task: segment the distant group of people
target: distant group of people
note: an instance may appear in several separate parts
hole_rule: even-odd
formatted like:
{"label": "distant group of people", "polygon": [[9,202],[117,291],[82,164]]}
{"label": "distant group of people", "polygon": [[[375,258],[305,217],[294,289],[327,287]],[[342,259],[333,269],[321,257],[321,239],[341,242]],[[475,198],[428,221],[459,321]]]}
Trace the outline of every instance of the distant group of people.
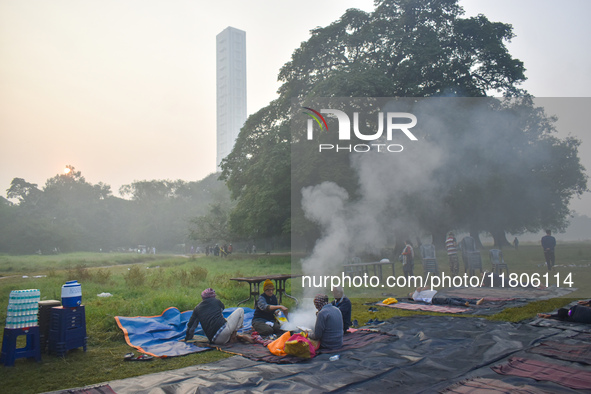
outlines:
{"label": "distant group of people", "polygon": [[[211,245],[206,246],[204,251],[207,256],[211,255],[219,257],[226,257],[234,252],[234,248],[231,243],[229,244],[224,244],[220,246],[219,244]],[[247,246],[246,249],[240,249],[241,252],[256,254],[257,249],[255,244],[250,245],[252,246]],[[201,253],[201,248],[199,247],[193,248],[195,247],[191,246],[191,254],[196,253]]]}
{"label": "distant group of people", "polygon": [[451,274],[455,276],[460,273],[459,252],[462,251],[462,259],[464,263],[464,268],[465,272],[469,271],[471,264],[470,262],[472,258],[480,259],[480,255],[478,252],[475,256],[471,256],[471,253],[477,252],[476,242],[473,237],[465,236],[459,244],[454,233],[449,231],[445,243],[447,253],[449,260]]}
{"label": "distant group of people", "polygon": [[[214,289],[208,288],[201,293],[202,300],[194,309],[187,326],[185,341],[193,340],[195,331],[200,324],[206,336],[211,343],[220,345],[239,340],[246,342],[253,342],[247,334],[239,334],[238,331],[242,328],[244,319],[244,309],[237,308],[225,319],[223,315],[224,305],[217,297]],[[320,347],[327,349],[337,349],[342,346],[344,334],[351,325],[351,314],[352,308],[351,301],[345,296],[342,287],[333,289],[334,300],[330,303],[327,294],[317,294],[313,301],[317,311],[316,323],[313,331],[309,331],[309,338],[320,341]],[[272,281],[268,279],[263,282],[263,292],[256,301],[254,315],[252,321],[252,328],[261,336],[282,335],[284,332],[276,318],[276,313],[280,311],[287,315],[288,308],[280,304],[275,294],[275,287]]]}
{"label": "distant group of people", "polygon": [[214,256],[221,257],[225,257],[232,253],[233,252],[233,248],[232,244],[225,244],[222,246],[218,245],[220,244],[215,244],[215,246],[206,246],[205,252],[206,256],[212,255]]}
{"label": "distant group of people", "polygon": [[[452,275],[459,275],[459,258],[458,254],[459,248],[458,243],[453,232],[450,231],[447,236],[445,244],[450,266],[450,271]],[[552,270],[555,264],[555,255],[556,239],[551,234],[551,230],[546,230],[546,235],[541,238],[541,243],[544,253],[545,260],[548,271]],[[515,249],[518,251],[519,241],[516,236],[513,243]]]}
{"label": "distant group of people", "polygon": [[[458,243],[453,232],[450,231],[447,236],[445,243],[446,250],[448,255],[450,267],[450,271],[452,275],[459,275],[459,258],[458,254],[459,248]],[[403,271],[404,276],[408,279],[408,277],[413,275],[414,269],[414,251],[412,243],[410,240],[406,240],[405,245],[399,258],[402,263]]]}

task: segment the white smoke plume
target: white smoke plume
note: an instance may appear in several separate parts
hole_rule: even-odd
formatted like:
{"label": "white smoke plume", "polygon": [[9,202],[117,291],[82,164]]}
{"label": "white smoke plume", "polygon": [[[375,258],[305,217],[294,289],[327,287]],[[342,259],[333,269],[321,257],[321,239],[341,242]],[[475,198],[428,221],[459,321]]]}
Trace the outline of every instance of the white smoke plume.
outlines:
{"label": "white smoke plume", "polygon": [[[352,167],[358,175],[360,196],[354,202],[350,198],[346,190],[335,183],[329,181],[302,189],[302,207],[307,219],[319,225],[321,229],[321,238],[317,240],[311,255],[302,262],[303,275],[317,276],[340,275],[343,271],[343,264],[349,264],[352,258],[365,251],[379,252],[392,239],[395,226],[405,225],[397,220],[404,217],[404,212],[396,212],[398,203],[405,194],[420,191],[428,195],[433,193],[432,173],[438,166],[443,153],[441,147],[435,146],[424,140],[414,141],[404,142],[404,151],[399,153],[378,152],[374,151],[363,153],[342,153],[349,154]],[[331,289],[306,288],[305,295],[310,298],[314,293],[323,292],[330,294]],[[389,141],[378,141],[384,143]]]}

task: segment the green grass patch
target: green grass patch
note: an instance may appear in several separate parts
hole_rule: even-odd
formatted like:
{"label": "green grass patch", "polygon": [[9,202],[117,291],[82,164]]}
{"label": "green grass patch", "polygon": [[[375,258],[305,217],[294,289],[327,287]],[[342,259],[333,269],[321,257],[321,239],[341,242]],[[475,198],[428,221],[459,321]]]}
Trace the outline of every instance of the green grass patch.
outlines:
{"label": "green grass patch", "polygon": [[[87,319],[88,349],[86,353],[80,349],[70,350],[64,358],[44,354],[42,364],[19,358],[14,368],[0,367],[0,379],[3,393],[32,393],[70,388],[217,361],[229,356],[217,351],[212,351],[180,357],[157,359],[147,363],[125,363],[122,356],[132,349],[125,343],[123,334],[116,324],[114,316],[151,316],[161,314],[166,308],[176,307],[182,311],[191,310],[201,300],[200,293],[204,288],[213,287],[221,300],[227,307],[236,306],[238,302],[248,297],[249,284],[230,280],[234,277],[292,273],[291,257],[287,255],[232,255],[227,258],[123,254],[76,253],[53,256],[0,256],[0,325],[4,326],[9,294],[12,289],[39,288],[43,300],[61,300],[61,286],[68,280],[77,279],[81,284]],[[560,275],[571,273],[575,286],[581,289],[566,298],[534,302],[524,307],[506,310],[488,319],[517,322],[533,318],[539,312],[550,312],[569,303],[573,299],[589,298],[589,293],[582,284],[591,283],[591,244],[560,244],[556,251]],[[378,312],[369,312],[366,303],[380,301],[389,296],[406,297],[413,287],[399,288],[373,288],[348,289],[347,293],[353,304],[353,317],[361,324],[376,318],[383,320],[400,316],[440,315],[432,313],[408,311],[382,307]],[[512,272],[545,273],[542,249],[537,245],[522,245],[519,250],[504,250],[505,258]],[[301,292],[301,278],[287,281],[287,292],[294,294]],[[438,254],[439,268],[444,271],[449,265],[444,251]],[[422,275],[420,259],[416,258],[415,275]],[[482,252],[485,269],[489,266],[487,253]],[[284,297],[284,304],[292,309],[294,302]],[[101,293],[111,293],[112,297],[105,298],[97,297]],[[396,263],[397,274],[401,273],[400,264]],[[294,263],[294,272],[299,272],[298,264]],[[252,308],[253,302],[242,305]]]}
{"label": "green grass patch", "polygon": [[514,308],[508,308],[495,315],[488,317],[489,320],[498,321],[518,322],[535,318],[538,313],[550,312],[563,307],[576,300],[578,300],[573,298],[555,298],[555,299],[536,301],[529,303],[525,306]]}

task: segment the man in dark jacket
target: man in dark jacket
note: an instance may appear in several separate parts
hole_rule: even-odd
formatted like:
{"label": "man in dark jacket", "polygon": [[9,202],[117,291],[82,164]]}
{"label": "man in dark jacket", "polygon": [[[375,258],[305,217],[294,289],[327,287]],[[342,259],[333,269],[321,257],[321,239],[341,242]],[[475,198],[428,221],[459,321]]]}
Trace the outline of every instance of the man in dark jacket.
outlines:
{"label": "man in dark jacket", "polygon": [[284,333],[275,317],[275,313],[279,310],[286,314],[289,309],[284,306],[278,304],[278,300],[274,293],[275,287],[273,283],[270,279],[266,279],[263,284],[263,294],[261,294],[255,304],[255,311],[253,317],[252,324],[253,330],[262,336],[268,336],[274,334],[280,335]]}
{"label": "man in dark jacket", "polygon": [[338,349],[342,347],[343,343],[343,322],[342,315],[339,309],[329,303],[328,296],[318,294],[314,300],[314,305],[318,311],[315,325],[314,332],[310,334],[310,338],[315,339],[320,341],[320,347],[326,349]]}
{"label": "man in dark jacket", "polygon": [[555,254],[554,250],[556,245],[556,241],[555,237],[551,236],[551,231],[546,229],[546,236],[542,237],[541,242],[543,249],[548,271],[551,271],[555,263]]}
{"label": "man in dark jacket", "polygon": [[344,295],[344,291],[342,287],[338,286],[333,289],[334,302],[333,300],[331,304],[339,309],[342,315],[343,325],[343,330],[345,334],[349,328],[352,324],[351,319],[352,309],[352,305],[350,300]]}
{"label": "man in dark jacket", "polygon": [[538,317],[547,318],[565,321],[580,323],[591,324],[591,308],[588,307],[581,304],[575,305],[569,309],[563,308],[559,309],[556,314],[538,314]]}
{"label": "man in dark jacket", "polygon": [[244,318],[244,309],[238,307],[226,320],[222,313],[225,308],[224,304],[220,300],[216,298],[216,293],[211,287],[201,292],[202,302],[196,306],[187,325],[187,329],[185,341],[191,340],[199,324],[210,342],[216,344],[224,344],[229,342],[237,334],[237,330],[242,327]]}

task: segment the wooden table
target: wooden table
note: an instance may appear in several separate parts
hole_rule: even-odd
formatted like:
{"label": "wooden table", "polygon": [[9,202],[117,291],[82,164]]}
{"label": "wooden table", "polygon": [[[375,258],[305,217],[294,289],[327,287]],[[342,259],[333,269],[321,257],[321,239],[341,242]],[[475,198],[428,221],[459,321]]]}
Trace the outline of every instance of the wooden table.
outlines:
{"label": "wooden table", "polygon": [[350,264],[346,264],[343,266],[345,269],[345,274],[353,274],[358,273],[365,274],[369,274],[369,267],[373,267],[373,272],[375,276],[379,276],[381,282],[383,280],[382,275],[382,267],[385,265],[391,265],[392,271],[392,275],[395,276],[395,261],[390,261],[388,262],[371,262]]}
{"label": "wooden table", "polygon": [[253,277],[249,277],[231,278],[230,280],[241,282],[247,282],[250,288],[249,291],[249,297],[246,299],[239,302],[238,305],[246,302],[252,299],[254,295],[255,303],[258,298],[260,294],[259,288],[261,283],[268,279],[275,281],[275,291],[278,296],[279,294],[279,303],[282,304],[282,295],[284,294],[288,297],[294,299],[297,305],[298,301],[296,298],[290,295],[286,291],[286,281],[291,278],[297,277],[301,277],[303,275],[283,274],[275,274],[277,275],[272,275]]}

